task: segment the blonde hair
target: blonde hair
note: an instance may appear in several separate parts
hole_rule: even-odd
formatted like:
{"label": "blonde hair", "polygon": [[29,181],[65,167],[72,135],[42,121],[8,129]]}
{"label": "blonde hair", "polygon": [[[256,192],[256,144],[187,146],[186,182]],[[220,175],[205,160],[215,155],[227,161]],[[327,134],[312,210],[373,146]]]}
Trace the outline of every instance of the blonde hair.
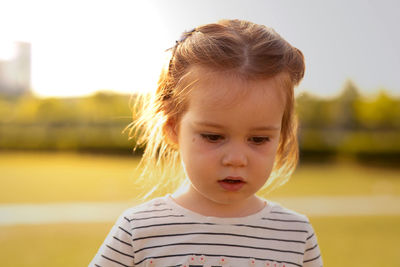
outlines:
{"label": "blonde hair", "polygon": [[285,183],[293,172],[298,161],[297,121],[294,111],[294,87],[299,84],[304,75],[305,68],[304,57],[301,51],[291,45],[272,29],[265,26],[242,20],[222,20],[215,23],[203,25],[184,33],[175,46],[170,49],[171,55],[168,66],[162,70],[155,94],[139,97],[137,103],[138,113],[133,116],[137,118],[130,126],[130,135],[137,140],[137,146],[145,146],[141,162],[143,169],[141,178],[155,190],[158,185],[172,184],[175,189],[182,181],[178,150],[169,139],[165,129],[168,123],[173,122],[178,123],[186,107],[188,93],[195,82],[191,75],[194,67],[200,67],[215,73],[230,72],[244,79],[253,80],[279,77],[285,94],[286,104],[282,120],[281,135],[272,173],[263,189],[271,190]]}

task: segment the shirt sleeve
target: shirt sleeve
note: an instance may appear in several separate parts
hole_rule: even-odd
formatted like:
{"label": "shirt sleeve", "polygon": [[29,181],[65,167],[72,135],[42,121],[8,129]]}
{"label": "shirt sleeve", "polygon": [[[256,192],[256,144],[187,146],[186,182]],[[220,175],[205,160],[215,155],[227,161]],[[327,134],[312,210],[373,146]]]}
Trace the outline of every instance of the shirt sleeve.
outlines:
{"label": "shirt sleeve", "polygon": [[111,230],[92,261],[90,262],[89,267],[127,267],[134,266],[134,251],[132,243],[132,237],[130,221],[124,212],[119,218]]}
{"label": "shirt sleeve", "polygon": [[322,267],[323,265],[321,254],[316,235],[312,226],[309,223],[308,235],[306,241],[303,264],[303,267]]}

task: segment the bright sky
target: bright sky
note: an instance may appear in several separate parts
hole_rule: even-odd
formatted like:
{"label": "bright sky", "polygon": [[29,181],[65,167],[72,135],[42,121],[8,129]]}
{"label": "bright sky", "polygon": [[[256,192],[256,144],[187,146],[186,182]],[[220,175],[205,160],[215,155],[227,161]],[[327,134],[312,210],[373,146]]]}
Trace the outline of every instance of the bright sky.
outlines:
{"label": "bright sky", "polygon": [[130,93],[136,90],[148,90],[154,87],[164,56],[164,50],[172,46],[181,33],[198,25],[215,21],[222,18],[234,18],[245,19],[272,27],[305,54],[307,69],[306,76],[298,91],[306,91],[322,96],[331,96],[339,93],[346,79],[350,78],[368,95],[383,87],[394,95],[400,96],[400,2],[396,0],[322,0],[299,1],[295,0],[205,0],[199,1],[177,0],[70,0],[66,1],[52,0],[0,0],[0,58],[8,58],[12,52],[9,44],[15,40],[31,42],[32,46],[32,85],[35,93],[41,96],[65,96],[86,95],[98,90],[112,90]]}

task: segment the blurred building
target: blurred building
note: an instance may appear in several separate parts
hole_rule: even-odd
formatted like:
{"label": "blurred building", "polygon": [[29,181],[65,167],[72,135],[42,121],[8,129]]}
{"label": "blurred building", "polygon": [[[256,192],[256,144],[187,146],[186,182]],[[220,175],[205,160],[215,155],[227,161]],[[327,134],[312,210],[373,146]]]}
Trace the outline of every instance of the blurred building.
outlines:
{"label": "blurred building", "polygon": [[14,44],[15,52],[12,58],[5,60],[0,59],[0,94],[13,95],[20,95],[30,91],[31,87],[31,47],[30,43],[22,42],[15,42]]}

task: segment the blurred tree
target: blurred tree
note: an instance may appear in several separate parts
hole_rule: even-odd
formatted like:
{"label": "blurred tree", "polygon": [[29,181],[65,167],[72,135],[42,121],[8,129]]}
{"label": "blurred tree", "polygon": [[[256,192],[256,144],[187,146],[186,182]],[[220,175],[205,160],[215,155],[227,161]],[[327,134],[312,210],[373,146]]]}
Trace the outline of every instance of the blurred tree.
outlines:
{"label": "blurred tree", "polygon": [[356,104],[360,97],[359,90],[353,81],[347,80],[344,85],[343,90],[339,97],[335,99],[334,104],[335,116],[334,120],[336,125],[336,127],[340,128],[344,130],[352,130],[359,128],[359,126],[355,109]]}
{"label": "blurred tree", "polygon": [[80,101],[80,106],[81,114],[85,116],[86,120],[94,123],[109,122],[107,123],[115,122],[117,123],[123,121],[128,124],[131,117],[131,111],[128,103],[129,101],[129,97],[125,95],[121,95],[110,92],[103,91],[95,94],[90,97],[85,98]]}
{"label": "blurred tree", "polygon": [[[19,98],[0,98],[0,148],[15,149],[68,149],[126,153],[131,153],[134,146],[135,140],[128,141],[128,133],[122,134],[123,129],[132,121],[132,112],[133,108],[129,100],[136,98],[111,92],[103,91],[87,97],[77,98],[36,98],[30,95],[26,95]],[[400,156],[400,99],[392,97],[383,90],[374,98],[369,98],[359,95],[357,86],[350,79],[344,85],[342,94],[335,98],[322,99],[307,93],[300,95],[297,99],[296,109],[300,120],[299,142],[302,153],[319,160],[340,154],[358,157],[375,157],[395,159]]]}
{"label": "blurred tree", "polygon": [[333,120],[331,112],[331,101],[327,100],[322,100],[308,93],[301,94],[296,100],[296,109],[299,119],[301,127],[314,128],[329,127],[329,125],[332,125]]}
{"label": "blurred tree", "polygon": [[370,99],[364,98],[357,102],[355,107],[355,111],[360,122],[366,129],[375,129],[386,130],[400,128],[400,100],[392,98],[382,89],[374,99]]}

